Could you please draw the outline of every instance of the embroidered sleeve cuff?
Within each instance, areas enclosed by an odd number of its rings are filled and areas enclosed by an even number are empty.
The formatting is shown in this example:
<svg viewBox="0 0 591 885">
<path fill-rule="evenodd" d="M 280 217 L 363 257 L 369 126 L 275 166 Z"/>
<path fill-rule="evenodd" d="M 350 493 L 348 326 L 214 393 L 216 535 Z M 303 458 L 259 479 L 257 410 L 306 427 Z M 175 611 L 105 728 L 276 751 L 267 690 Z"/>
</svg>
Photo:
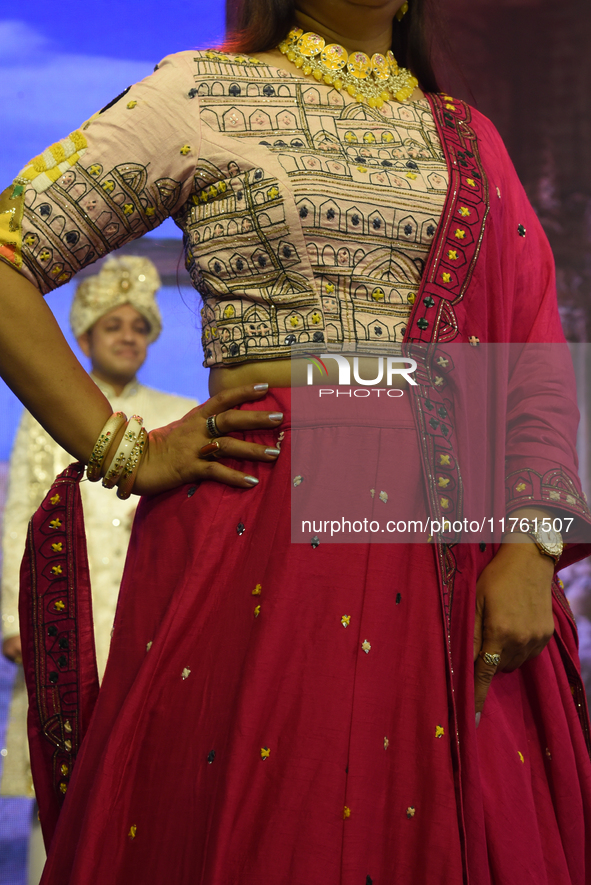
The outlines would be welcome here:
<svg viewBox="0 0 591 885">
<path fill-rule="evenodd" d="M 591 514 L 586 500 L 580 489 L 578 482 L 562 467 L 555 467 L 542 474 L 535 470 L 526 468 L 513 471 L 506 476 L 506 507 L 508 513 L 521 507 L 529 505 L 548 506 L 570 512 L 579 516 L 591 525 Z"/>
</svg>

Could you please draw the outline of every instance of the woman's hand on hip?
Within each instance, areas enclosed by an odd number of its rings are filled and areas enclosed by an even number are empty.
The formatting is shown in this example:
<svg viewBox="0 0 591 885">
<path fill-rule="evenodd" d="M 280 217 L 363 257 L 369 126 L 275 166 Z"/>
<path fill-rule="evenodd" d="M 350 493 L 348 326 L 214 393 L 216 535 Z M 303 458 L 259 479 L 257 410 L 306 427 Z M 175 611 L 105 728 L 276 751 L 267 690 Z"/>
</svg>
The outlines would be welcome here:
<svg viewBox="0 0 591 885">
<path fill-rule="evenodd" d="M 279 429 L 284 414 L 249 410 L 236 410 L 236 406 L 262 398 L 267 393 L 268 385 L 256 384 L 223 391 L 190 412 L 180 420 L 150 432 L 148 449 L 139 469 L 134 489 L 137 494 L 154 494 L 177 487 L 188 482 L 212 480 L 243 489 L 253 488 L 258 481 L 246 472 L 227 467 L 219 458 L 228 458 L 251 461 L 275 462 L 279 454 L 279 449 L 225 436 L 229 433 L 266 429 Z M 206 420 L 213 416 L 219 434 L 216 438 L 215 459 L 207 460 L 199 450 L 213 442 Z"/>
<path fill-rule="evenodd" d="M 552 558 L 542 553 L 530 539 L 524 537 L 520 543 L 503 543 L 495 556 L 482 572 L 476 585 L 476 612 L 474 634 L 475 687 L 476 724 L 478 724 L 492 679 L 497 671 L 513 671 L 529 659 L 540 655 L 554 633 L 551 584 L 555 567 Z M 497 654 L 501 658 L 496 666 Z"/>
</svg>

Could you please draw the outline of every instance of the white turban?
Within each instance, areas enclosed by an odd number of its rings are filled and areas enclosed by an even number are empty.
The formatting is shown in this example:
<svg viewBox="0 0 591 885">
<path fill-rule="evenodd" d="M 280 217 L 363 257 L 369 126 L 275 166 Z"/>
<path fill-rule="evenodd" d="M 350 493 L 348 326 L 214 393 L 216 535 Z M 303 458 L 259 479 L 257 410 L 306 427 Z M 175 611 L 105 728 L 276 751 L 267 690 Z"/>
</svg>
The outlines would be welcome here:
<svg viewBox="0 0 591 885">
<path fill-rule="evenodd" d="M 76 338 L 90 329 L 100 318 L 113 309 L 127 303 L 140 313 L 148 322 L 150 329 L 148 340 L 150 344 L 157 339 L 162 329 L 161 316 L 155 295 L 162 284 L 157 269 L 151 261 L 143 257 L 131 256 L 122 256 L 117 258 L 108 258 L 102 265 L 98 274 L 86 278 L 79 284 L 71 307 L 70 322 L 72 330 Z"/>
</svg>

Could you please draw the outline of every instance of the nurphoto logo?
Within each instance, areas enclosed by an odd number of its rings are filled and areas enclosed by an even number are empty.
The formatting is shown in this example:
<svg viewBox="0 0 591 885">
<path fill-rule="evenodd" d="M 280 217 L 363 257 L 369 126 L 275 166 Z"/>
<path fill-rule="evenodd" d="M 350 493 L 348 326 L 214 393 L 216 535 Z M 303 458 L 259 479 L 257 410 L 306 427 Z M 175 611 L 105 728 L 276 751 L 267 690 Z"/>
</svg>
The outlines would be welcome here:
<svg viewBox="0 0 591 885">
<path fill-rule="evenodd" d="M 371 391 L 362 389 L 381 386 L 395 389 L 388 391 L 388 396 L 401 396 L 405 393 L 398 386 L 394 387 L 394 376 L 400 376 L 411 386 L 417 385 L 417 381 L 411 375 L 417 370 L 417 364 L 415 360 L 399 356 L 393 357 L 369 357 L 364 359 L 365 365 L 369 359 L 376 363 L 377 375 L 373 378 L 362 378 L 360 368 L 358 356 L 353 357 L 352 366 L 349 358 L 341 354 L 323 354 L 319 356 L 307 355 L 308 364 L 307 369 L 307 385 L 312 387 L 315 383 L 314 378 L 314 368 L 318 370 L 322 378 L 327 379 L 330 374 L 324 360 L 335 360 L 338 367 L 338 385 L 348 387 L 352 386 L 351 373 L 353 369 L 353 382 L 363 388 L 354 391 L 354 396 L 369 396 Z M 333 388 L 321 388 L 318 396 L 329 395 L 336 392 Z M 366 364 L 363 369 L 368 369 Z"/>
</svg>

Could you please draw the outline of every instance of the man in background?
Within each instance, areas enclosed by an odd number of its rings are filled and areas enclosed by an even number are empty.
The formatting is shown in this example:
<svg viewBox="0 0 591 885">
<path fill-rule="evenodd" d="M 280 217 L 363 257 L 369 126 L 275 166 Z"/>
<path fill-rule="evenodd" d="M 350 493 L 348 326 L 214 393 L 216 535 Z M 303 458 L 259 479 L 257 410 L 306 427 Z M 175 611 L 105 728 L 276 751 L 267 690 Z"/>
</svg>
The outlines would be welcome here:
<svg viewBox="0 0 591 885">
<path fill-rule="evenodd" d="M 138 383 L 136 374 L 146 360 L 149 345 L 157 339 L 162 328 L 156 293 L 161 284 L 157 270 L 148 259 L 132 256 L 106 259 L 98 274 L 83 279 L 77 289 L 70 313 L 71 326 L 81 349 L 91 362 L 91 376 L 110 402 L 114 411 L 143 415 L 145 428 L 150 430 L 177 420 L 197 405 L 195 400 L 163 393 Z M 2 542 L 3 564 L 1 586 L 3 653 L 8 659 L 20 664 L 22 660 L 18 615 L 19 570 L 24 550 L 28 523 L 57 475 L 75 459 L 54 441 L 26 410 L 20 423 L 11 455 Z M 117 600 L 137 499 L 122 501 L 99 484 L 83 481 L 81 485 L 90 572 L 98 672 L 101 679 L 105 668 Z M 22 667 L 18 667 L 7 730 L 0 796 L 33 796 L 26 730 L 27 698 Z M 37 845 L 38 838 L 35 832 L 30 845 L 29 883 L 38 882 L 40 874 Z"/>
</svg>

